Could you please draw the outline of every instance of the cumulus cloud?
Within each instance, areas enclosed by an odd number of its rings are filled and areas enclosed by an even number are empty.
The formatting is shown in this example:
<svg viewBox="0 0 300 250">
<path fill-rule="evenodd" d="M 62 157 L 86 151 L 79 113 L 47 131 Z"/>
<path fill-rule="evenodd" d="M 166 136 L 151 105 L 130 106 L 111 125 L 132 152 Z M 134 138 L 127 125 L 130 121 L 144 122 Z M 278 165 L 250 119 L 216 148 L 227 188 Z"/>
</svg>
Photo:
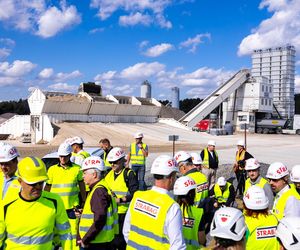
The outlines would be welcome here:
<svg viewBox="0 0 300 250">
<path fill-rule="evenodd" d="M 139 43 L 139 48 L 141 49 L 145 47 L 149 44 L 149 41 L 145 40 Z"/>
<path fill-rule="evenodd" d="M 0 60 L 2 60 L 9 56 L 11 53 L 12 49 L 15 45 L 15 41 L 9 38 L 0 38 Z"/>
<path fill-rule="evenodd" d="M 238 55 L 241 56 L 250 54 L 256 49 L 262 49 L 285 45 L 289 43 L 295 46 L 298 51 L 300 50 L 300 2 L 297 0 L 263 0 L 260 4 L 260 9 L 266 8 L 269 12 L 273 14 L 270 18 L 263 20 L 259 25 L 259 26 L 252 30 L 251 34 L 245 37 L 241 42 L 238 49 Z"/>
<path fill-rule="evenodd" d="M 90 29 L 89 34 L 93 34 L 102 32 L 106 29 L 104 28 L 95 28 L 91 30 Z"/>
<path fill-rule="evenodd" d="M 60 82 L 58 83 L 64 82 L 71 79 L 75 79 L 81 77 L 82 75 L 82 74 L 79 70 L 75 70 L 69 73 L 60 72 L 55 74 L 53 69 L 51 68 L 44 68 L 43 70 L 39 72 L 38 76 L 38 80 L 39 79 L 43 81 L 46 80 L 50 80 L 56 82 Z"/>
<path fill-rule="evenodd" d="M 38 75 L 39 78 L 44 79 L 48 79 L 52 77 L 54 72 L 55 71 L 51 68 L 46 68 L 42 70 Z"/>
<path fill-rule="evenodd" d="M 131 26 L 139 24 L 147 26 L 151 24 L 156 24 L 163 28 L 171 28 L 172 26 L 171 22 L 167 20 L 164 14 L 165 9 L 172 4 L 172 0 L 157 0 L 153 1 L 129 0 L 113 0 L 115 1 L 107 0 L 91 0 L 90 7 L 98 9 L 97 15 L 101 20 L 105 20 L 118 11 L 121 10 L 129 15 L 124 15 L 119 18 L 119 25 Z"/>
<path fill-rule="evenodd" d="M 208 33 L 204 33 L 206 34 L 197 34 L 195 37 L 189 38 L 186 40 L 180 43 L 179 47 L 182 48 L 188 48 L 188 51 L 192 53 L 195 53 L 199 45 L 200 44 L 204 42 L 204 38 L 209 39 L 210 41 L 211 35 Z"/>
<path fill-rule="evenodd" d="M 130 86 L 132 85 L 126 84 L 122 86 L 117 86 L 114 90 L 116 94 L 128 95 L 132 95 L 132 94 L 134 91 L 134 87 Z"/>
<path fill-rule="evenodd" d="M 162 64 L 157 62 L 150 63 L 146 63 L 145 62 L 141 63 L 138 63 L 123 70 L 122 71 L 120 74 L 121 78 L 130 79 L 144 79 L 146 78 L 151 77 L 157 74 L 161 71 L 165 69 L 165 65 Z"/>
<path fill-rule="evenodd" d="M 144 54 L 145 55 L 149 57 L 157 57 L 165 53 L 170 50 L 174 49 L 174 46 L 172 44 L 166 43 L 161 43 L 161 44 L 153 46 L 153 47 L 147 49 Z"/>
<path fill-rule="evenodd" d="M 0 75 L 6 76 L 9 77 L 21 77 L 26 75 L 30 73 L 35 67 L 37 66 L 29 61 L 24 61 L 16 60 L 11 64 L 7 62 L 0 62 Z"/>
<path fill-rule="evenodd" d="M 0 48 L 0 60 L 2 60 L 9 56 L 11 52 L 11 50 L 6 48 Z"/>
<path fill-rule="evenodd" d="M 77 90 L 78 88 L 78 86 L 70 85 L 66 83 L 58 83 L 54 84 L 50 85 L 49 84 L 48 89 L 56 91 L 67 92 L 73 92 Z"/>
<path fill-rule="evenodd" d="M 0 74 L 0 85 L 1 87 L 13 85 L 18 85 L 22 83 L 22 79 L 16 77 L 2 76 Z"/>
<path fill-rule="evenodd" d="M 81 22 L 81 18 L 75 6 L 67 6 L 65 0 L 59 1 L 59 6 L 54 6 L 54 2 L 43 0 L 28 1 L 8 0 L 0 0 L 0 21 L 6 24 L 6 26 L 15 28 L 15 29 L 23 31 L 28 31 L 33 33 L 44 38 L 55 36 L 59 32 L 77 24 Z"/>
</svg>

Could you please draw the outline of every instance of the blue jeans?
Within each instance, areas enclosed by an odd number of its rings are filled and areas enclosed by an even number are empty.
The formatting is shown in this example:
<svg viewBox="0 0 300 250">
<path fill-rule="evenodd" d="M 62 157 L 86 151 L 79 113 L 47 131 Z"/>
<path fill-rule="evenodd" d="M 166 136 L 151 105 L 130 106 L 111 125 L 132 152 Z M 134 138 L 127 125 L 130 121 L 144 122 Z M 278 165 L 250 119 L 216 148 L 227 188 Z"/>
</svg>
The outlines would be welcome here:
<svg viewBox="0 0 300 250">
<path fill-rule="evenodd" d="M 138 165 L 135 165 L 131 166 L 131 168 L 135 173 L 138 178 L 139 186 L 139 190 L 146 190 L 146 184 L 144 180 L 145 174 L 145 164 L 144 166 Z"/>
</svg>

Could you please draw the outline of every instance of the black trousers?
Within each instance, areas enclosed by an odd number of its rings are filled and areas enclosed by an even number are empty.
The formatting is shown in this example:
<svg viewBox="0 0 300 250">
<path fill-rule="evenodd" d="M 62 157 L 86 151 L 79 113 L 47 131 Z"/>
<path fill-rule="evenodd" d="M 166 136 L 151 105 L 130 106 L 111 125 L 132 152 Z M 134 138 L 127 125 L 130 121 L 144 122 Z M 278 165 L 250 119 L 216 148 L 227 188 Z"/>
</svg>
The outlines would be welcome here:
<svg viewBox="0 0 300 250">
<path fill-rule="evenodd" d="M 237 185 L 236 194 L 237 194 L 239 190 L 239 193 L 241 195 L 243 195 L 245 188 L 246 175 L 246 171 L 244 170 L 239 170 L 236 172 L 236 176 L 238 184 Z"/>
<path fill-rule="evenodd" d="M 114 250 L 126 250 L 126 245 L 127 245 L 122 232 L 125 218 L 126 214 L 118 214 L 119 230 L 119 234 L 114 236 L 116 237 L 114 239 L 112 242 L 112 245 Z"/>
</svg>

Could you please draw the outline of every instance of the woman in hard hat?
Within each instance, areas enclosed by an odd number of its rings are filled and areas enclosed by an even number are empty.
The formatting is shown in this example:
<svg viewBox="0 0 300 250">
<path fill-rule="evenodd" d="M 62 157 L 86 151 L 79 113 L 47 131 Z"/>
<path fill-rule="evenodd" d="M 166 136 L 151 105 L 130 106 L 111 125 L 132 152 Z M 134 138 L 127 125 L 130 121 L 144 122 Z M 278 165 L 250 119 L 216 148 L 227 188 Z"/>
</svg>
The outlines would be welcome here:
<svg viewBox="0 0 300 250">
<path fill-rule="evenodd" d="M 244 207 L 244 211 L 245 221 L 247 226 L 246 237 L 246 250 L 266 249 L 270 249 L 274 250 L 279 249 L 279 244 L 277 240 L 275 235 L 276 229 L 278 222 L 276 216 L 272 214 L 269 214 L 268 209 L 269 201 L 264 191 L 261 187 L 255 185 L 250 187 L 249 188 L 243 197 Z"/>
<path fill-rule="evenodd" d="M 276 236 L 279 242 L 281 250 L 296 250 L 300 249 L 300 217 L 284 217 L 279 223 L 277 227 L 276 234 Z"/>
<path fill-rule="evenodd" d="M 197 186 L 194 180 L 188 176 L 184 176 L 177 179 L 174 185 L 174 194 L 177 195 L 177 201 L 181 208 L 183 220 L 183 234 L 186 244 L 187 249 L 199 249 L 200 245 L 204 246 L 206 241 L 205 234 L 205 224 L 203 218 L 203 209 L 198 207 L 194 206 L 195 190 Z"/>
</svg>

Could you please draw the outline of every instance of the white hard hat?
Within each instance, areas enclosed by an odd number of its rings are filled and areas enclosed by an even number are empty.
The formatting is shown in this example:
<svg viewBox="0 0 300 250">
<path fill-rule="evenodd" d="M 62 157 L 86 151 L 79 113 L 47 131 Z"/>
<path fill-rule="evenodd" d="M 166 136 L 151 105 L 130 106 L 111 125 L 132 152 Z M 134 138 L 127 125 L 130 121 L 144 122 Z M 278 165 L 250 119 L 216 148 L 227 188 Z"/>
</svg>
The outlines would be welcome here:
<svg viewBox="0 0 300 250">
<path fill-rule="evenodd" d="M 289 174 L 288 169 L 283 163 L 279 162 L 275 162 L 271 164 L 270 165 L 267 172 L 266 177 L 272 179 L 279 179 L 284 177 L 288 175 Z"/>
<path fill-rule="evenodd" d="M 192 159 L 191 153 L 190 155 L 188 152 L 184 151 L 180 151 L 176 153 L 174 157 L 175 161 L 176 159 L 177 164 L 181 162 L 188 161 L 186 160 Z"/>
<path fill-rule="evenodd" d="M 296 182 L 299 183 L 300 181 L 300 165 L 297 165 L 293 166 L 293 167 L 291 171 L 290 178 L 292 182 Z"/>
<path fill-rule="evenodd" d="M 241 211 L 235 208 L 229 207 L 222 207 L 216 211 L 213 220 L 211 224 L 210 235 L 212 236 L 221 238 L 226 239 L 230 239 L 234 241 L 240 241 L 243 237 L 245 234 L 246 230 L 246 226 L 244 217 Z"/>
<path fill-rule="evenodd" d="M 109 162 L 113 162 L 117 161 L 122 158 L 125 157 L 125 152 L 119 147 L 113 147 L 115 148 L 111 149 L 107 156 L 107 161 Z"/>
<path fill-rule="evenodd" d="M 0 162 L 8 162 L 12 160 L 17 157 L 19 157 L 19 154 L 15 146 L 13 146 L 7 143 L 0 143 Z"/>
<path fill-rule="evenodd" d="M 70 145 L 77 144 L 84 144 L 84 142 L 82 138 L 78 136 L 73 137 L 70 141 Z"/>
<path fill-rule="evenodd" d="M 179 178 L 175 181 L 173 192 L 176 195 L 185 195 L 191 190 L 196 188 L 197 186 L 194 180 L 191 178 L 187 176 L 183 176 Z"/>
<path fill-rule="evenodd" d="M 268 198 L 263 190 L 264 189 L 256 185 L 252 185 L 254 186 L 249 187 L 243 198 L 245 205 L 248 209 L 257 210 L 262 210 L 268 208 L 269 202 Z"/>
<path fill-rule="evenodd" d="M 84 160 L 81 167 L 82 171 L 89 169 L 96 169 L 100 171 L 105 171 L 106 169 L 106 168 L 102 159 L 98 156 L 91 156 L 84 159 Z"/>
<path fill-rule="evenodd" d="M 167 176 L 171 174 L 173 172 L 178 172 L 178 170 L 176 162 L 173 157 L 166 155 L 159 155 L 154 161 L 151 168 L 151 174 L 155 174 Z"/>
<path fill-rule="evenodd" d="M 209 146 L 216 146 L 216 142 L 213 140 L 209 140 L 207 144 Z"/>
<path fill-rule="evenodd" d="M 300 217 L 284 217 L 279 223 L 277 227 L 276 233 L 276 237 L 278 237 L 282 243 L 285 249 L 290 250 L 299 250 L 300 248 Z"/>
<path fill-rule="evenodd" d="M 236 145 L 239 146 L 245 147 L 245 141 L 243 140 L 239 140 Z"/>
<path fill-rule="evenodd" d="M 245 170 L 255 170 L 259 168 L 260 166 L 259 161 L 254 158 L 248 158 L 250 159 L 246 160 Z"/>
<path fill-rule="evenodd" d="M 227 182 L 225 178 L 223 177 L 219 177 L 217 181 L 217 184 L 220 186 L 225 186 Z"/>
<path fill-rule="evenodd" d="M 200 154 L 196 153 L 191 153 L 192 160 L 193 164 L 197 165 L 202 164 L 202 160 Z"/>
<path fill-rule="evenodd" d="M 63 142 L 65 143 L 60 144 L 59 148 L 58 149 L 58 155 L 61 156 L 66 156 L 71 154 L 72 152 L 72 148 L 70 144 Z"/>
<path fill-rule="evenodd" d="M 134 134 L 134 138 L 138 139 L 139 138 L 143 138 L 144 137 L 143 134 L 144 133 L 138 132 Z"/>
</svg>

